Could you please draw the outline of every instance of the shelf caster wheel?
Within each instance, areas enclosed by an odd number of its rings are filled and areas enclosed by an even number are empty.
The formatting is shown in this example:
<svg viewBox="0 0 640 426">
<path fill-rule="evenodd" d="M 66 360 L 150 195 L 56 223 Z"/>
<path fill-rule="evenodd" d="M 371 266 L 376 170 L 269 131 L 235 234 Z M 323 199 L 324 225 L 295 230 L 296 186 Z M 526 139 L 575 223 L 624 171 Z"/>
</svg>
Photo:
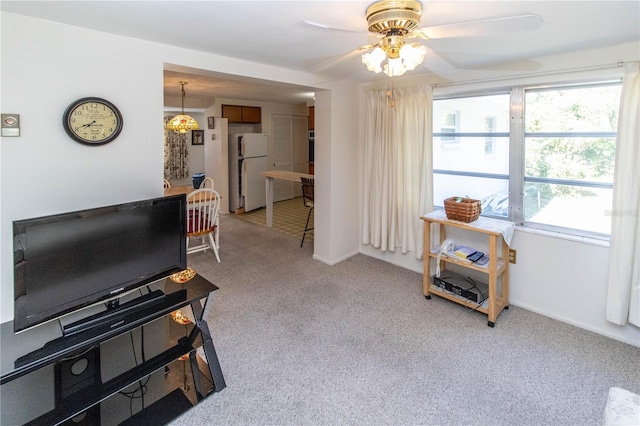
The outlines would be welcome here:
<svg viewBox="0 0 640 426">
<path fill-rule="evenodd" d="M 428 300 L 430 300 L 432 298 L 431 295 L 427 295 L 424 297 Z"/>
<path fill-rule="evenodd" d="M 495 324 L 493 323 L 495 322 L 489 321 L 488 322 L 488 326 L 493 328 Z"/>
</svg>

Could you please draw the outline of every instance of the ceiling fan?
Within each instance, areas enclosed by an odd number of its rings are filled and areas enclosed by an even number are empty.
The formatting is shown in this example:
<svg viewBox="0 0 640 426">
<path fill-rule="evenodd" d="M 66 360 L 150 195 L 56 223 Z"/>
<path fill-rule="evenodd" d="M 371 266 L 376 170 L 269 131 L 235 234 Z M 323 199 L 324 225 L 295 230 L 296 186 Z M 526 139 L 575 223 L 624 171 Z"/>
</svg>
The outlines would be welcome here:
<svg viewBox="0 0 640 426">
<path fill-rule="evenodd" d="M 481 36 L 537 30 L 545 23 L 541 17 L 531 14 L 516 15 L 452 23 L 434 26 L 419 27 L 423 9 L 419 1 L 411 0 L 380 0 L 367 7 L 366 16 L 369 34 L 380 39 L 377 43 L 361 46 L 349 53 L 321 64 L 315 68 L 323 68 L 343 58 L 362 51 L 369 51 L 362 55 L 362 61 L 370 71 L 376 73 L 383 72 L 391 77 L 401 75 L 422 63 L 429 49 L 430 56 L 453 69 L 454 68 L 421 42 L 407 42 L 411 39 L 429 40 L 441 38 Z M 306 24 L 328 29 L 353 32 L 362 32 L 305 20 Z"/>
</svg>

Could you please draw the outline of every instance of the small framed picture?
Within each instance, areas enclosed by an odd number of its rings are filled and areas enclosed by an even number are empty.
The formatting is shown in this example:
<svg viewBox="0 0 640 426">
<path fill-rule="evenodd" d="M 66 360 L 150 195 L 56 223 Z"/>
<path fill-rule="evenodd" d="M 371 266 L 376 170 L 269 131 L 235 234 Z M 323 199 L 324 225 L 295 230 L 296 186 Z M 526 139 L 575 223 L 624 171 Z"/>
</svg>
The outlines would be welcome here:
<svg viewBox="0 0 640 426">
<path fill-rule="evenodd" d="M 215 128 L 214 121 L 214 117 L 208 117 L 207 119 L 208 125 L 208 129 L 213 129 Z"/>
<path fill-rule="evenodd" d="M 192 130 L 192 145 L 204 145 L 204 130 Z"/>
</svg>

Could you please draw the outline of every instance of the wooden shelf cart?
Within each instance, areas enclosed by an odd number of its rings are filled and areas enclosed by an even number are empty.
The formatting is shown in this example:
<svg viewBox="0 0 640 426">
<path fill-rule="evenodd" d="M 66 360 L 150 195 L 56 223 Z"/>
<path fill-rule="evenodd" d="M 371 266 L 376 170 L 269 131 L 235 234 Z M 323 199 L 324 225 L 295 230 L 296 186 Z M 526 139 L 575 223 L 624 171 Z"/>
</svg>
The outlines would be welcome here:
<svg viewBox="0 0 640 426">
<path fill-rule="evenodd" d="M 493 327 L 499 314 L 509 306 L 509 262 L 503 257 L 508 257 L 509 247 L 502 232 L 505 228 L 512 236 L 515 223 L 481 217 L 477 221 L 466 223 L 447 219 L 444 211 L 435 211 L 421 217 L 424 222 L 424 241 L 425 247 L 423 259 L 424 264 L 423 285 L 423 293 L 427 299 L 431 299 L 432 294 L 436 295 L 476 310 L 488 316 L 488 326 Z M 476 265 L 454 260 L 442 255 L 440 259 L 440 271 L 446 270 L 447 264 L 454 264 L 461 267 L 471 269 L 488 275 L 488 296 L 486 302 L 479 306 L 474 302 L 449 293 L 432 284 L 431 264 L 430 259 L 438 259 L 438 254 L 431 250 L 431 225 L 439 225 L 440 243 L 437 247 L 446 239 L 446 228 L 451 227 L 487 235 L 489 239 L 489 260 L 488 267 L 480 267 Z M 498 256 L 498 239 L 501 240 L 501 254 L 502 258 Z M 501 276 L 501 288 L 498 294 L 498 280 Z"/>
</svg>

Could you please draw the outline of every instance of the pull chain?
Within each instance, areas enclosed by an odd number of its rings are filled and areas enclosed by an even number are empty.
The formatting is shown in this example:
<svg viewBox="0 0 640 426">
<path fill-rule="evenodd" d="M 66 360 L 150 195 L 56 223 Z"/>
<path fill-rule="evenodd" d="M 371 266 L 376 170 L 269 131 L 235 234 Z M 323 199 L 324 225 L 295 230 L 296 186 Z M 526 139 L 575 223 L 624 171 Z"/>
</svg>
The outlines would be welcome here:
<svg viewBox="0 0 640 426">
<path fill-rule="evenodd" d="M 390 76 L 388 76 L 388 88 L 386 94 L 391 108 L 393 108 L 395 104 L 395 102 L 393 94 L 393 84 Z"/>
</svg>

